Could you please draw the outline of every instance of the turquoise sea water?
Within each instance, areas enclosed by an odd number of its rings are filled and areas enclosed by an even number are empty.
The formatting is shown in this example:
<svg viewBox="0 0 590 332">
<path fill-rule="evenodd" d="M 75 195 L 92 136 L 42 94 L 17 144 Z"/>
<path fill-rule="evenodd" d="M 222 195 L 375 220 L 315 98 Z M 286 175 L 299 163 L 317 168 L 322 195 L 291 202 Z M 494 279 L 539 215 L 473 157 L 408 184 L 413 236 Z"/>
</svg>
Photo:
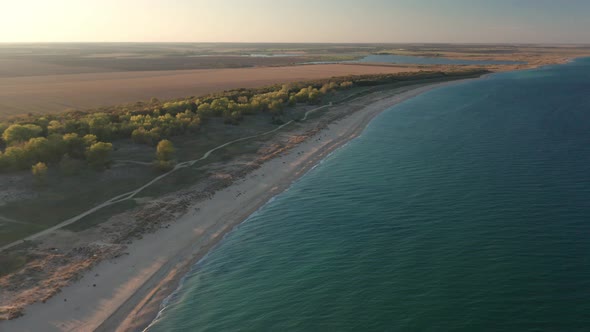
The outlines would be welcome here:
<svg viewBox="0 0 590 332">
<path fill-rule="evenodd" d="M 150 331 L 576 331 L 590 330 L 590 59 L 563 65 L 529 71 L 497 74 L 488 78 L 433 90 L 385 111 L 374 120 L 360 137 L 338 150 L 240 226 L 194 268 Z"/>
</svg>

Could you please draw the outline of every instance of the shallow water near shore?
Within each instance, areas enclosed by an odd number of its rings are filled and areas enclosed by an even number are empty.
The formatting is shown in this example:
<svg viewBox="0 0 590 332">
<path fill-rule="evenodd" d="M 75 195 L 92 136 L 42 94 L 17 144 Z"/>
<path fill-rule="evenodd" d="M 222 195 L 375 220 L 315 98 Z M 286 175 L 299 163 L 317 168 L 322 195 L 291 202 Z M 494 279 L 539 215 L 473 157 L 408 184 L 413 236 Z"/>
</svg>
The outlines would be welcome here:
<svg viewBox="0 0 590 332">
<path fill-rule="evenodd" d="M 150 331 L 241 331 L 442 330 L 482 331 L 487 330 L 584 331 L 590 326 L 590 113 L 590 59 L 581 59 L 568 64 L 527 71 L 496 74 L 487 78 L 436 89 L 391 108 L 374 119 L 361 136 L 342 147 L 243 223 L 191 271 Z"/>
</svg>

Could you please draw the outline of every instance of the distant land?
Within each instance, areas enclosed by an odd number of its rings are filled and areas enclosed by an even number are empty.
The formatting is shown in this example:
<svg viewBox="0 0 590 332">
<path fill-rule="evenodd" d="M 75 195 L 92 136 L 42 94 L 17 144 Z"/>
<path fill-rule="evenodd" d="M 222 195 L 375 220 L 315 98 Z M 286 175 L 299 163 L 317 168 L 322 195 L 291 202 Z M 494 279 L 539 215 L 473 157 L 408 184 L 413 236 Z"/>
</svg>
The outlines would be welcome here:
<svg viewBox="0 0 590 332">
<path fill-rule="evenodd" d="M 523 70 L 565 63 L 579 57 L 590 56 L 590 46 L 579 45 L 330 44 L 286 44 L 111 43 L 65 44 L 0 44 L 0 272 L 0 321 L 0 327 L 16 331 L 73 329 L 140 330 L 150 323 L 160 308 L 161 301 L 172 292 L 189 269 L 237 225 L 333 151 L 359 135 L 373 118 L 392 106 L 436 88 L 476 80 L 492 73 Z M 360 61 L 374 55 L 396 55 L 411 58 L 404 64 Z M 427 59 L 477 60 L 478 64 L 429 64 Z"/>
<path fill-rule="evenodd" d="M 492 71 L 528 68 L 554 63 L 562 63 L 568 59 L 590 53 L 590 48 L 586 46 L 508 45 L 394 44 L 315 44 L 149 43 L 60 43 L 56 44 L 0 44 L 0 116 L 21 114 L 54 112 L 69 109 L 79 110 L 147 100 L 152 98 L 167 99 L 194 96 L 231 89 L 256 87 L 273 84 L 327 78 L 338 76 L 426 70 L 448 70 L 449 66 L 442 65 L 390 64 L 381 63 L 351 62 L 372 54 L 388 54 L 470 60 L 519 61 L 523 63 L 518 65 L 494 65 L 480 66 Z M 328 62 L 331 64 L 305 65 L 313 62 Z"/>
</svg>

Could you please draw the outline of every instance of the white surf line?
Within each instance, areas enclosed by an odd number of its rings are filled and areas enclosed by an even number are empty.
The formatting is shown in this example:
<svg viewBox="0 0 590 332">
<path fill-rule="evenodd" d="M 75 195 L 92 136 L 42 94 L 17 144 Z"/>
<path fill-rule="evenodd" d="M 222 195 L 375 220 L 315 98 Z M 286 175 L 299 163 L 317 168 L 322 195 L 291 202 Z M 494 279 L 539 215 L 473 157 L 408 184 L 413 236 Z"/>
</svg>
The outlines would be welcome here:
<svg viewBox="0 0 590 332">
<path fill-rule="evenodd" d="M 134 198 L 139 193 L 153 184 L 173 173 L 177 170 L 191 166 L 198 162 L 206 159 L 214 152 L 235 143 L 263 136 L 276 132 L 289 125 L 295 122 L 295 120 L 291 120 L 274 129 L 263 133 L 241 138 L 227 142 L 212 149 L 206 152 L 201 158 L 183 162 L 178 164 L 171 170 L 155 178 L 137 189 L 114 197 L 78 215 L 64 221 L 40 232 L 36 233 L 25 238 L 0 247 L 0 252 L 26 242 L 31 241 L 60 229 L 66 226 L 70 225 L 91 214 L 105 207 Z M 333 106 L 333 103 L 316 108 L 306 112 L 300 121 L 306 121 L 310 113 Z"/>
</svg>

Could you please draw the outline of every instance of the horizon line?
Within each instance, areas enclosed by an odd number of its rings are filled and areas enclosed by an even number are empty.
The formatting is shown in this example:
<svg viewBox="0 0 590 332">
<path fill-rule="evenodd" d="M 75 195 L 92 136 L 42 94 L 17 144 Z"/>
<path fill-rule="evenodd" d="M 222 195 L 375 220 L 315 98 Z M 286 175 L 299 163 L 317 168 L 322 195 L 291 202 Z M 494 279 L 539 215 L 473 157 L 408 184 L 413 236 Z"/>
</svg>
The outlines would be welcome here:
<svg viewBox="0 0 590 332">
<path fill-rule="evenodd" d="M 583 43 L 567 42 L 479 42 L 422 42 L 418 41 L 414 42 L 331 42 L 304 42 L 298 41 L 294 42 L 256 41 L 249 42 L 241 41 L 0 41 L 0 45 L 3 44 L 282 44 L 287 45 L 291 44 L 312 45 L 330 44 L 335 45 L 413 45 L 417 44 L 438 45 L 565 45 L 590 46 L 590 42 Z"/>
</svg>

